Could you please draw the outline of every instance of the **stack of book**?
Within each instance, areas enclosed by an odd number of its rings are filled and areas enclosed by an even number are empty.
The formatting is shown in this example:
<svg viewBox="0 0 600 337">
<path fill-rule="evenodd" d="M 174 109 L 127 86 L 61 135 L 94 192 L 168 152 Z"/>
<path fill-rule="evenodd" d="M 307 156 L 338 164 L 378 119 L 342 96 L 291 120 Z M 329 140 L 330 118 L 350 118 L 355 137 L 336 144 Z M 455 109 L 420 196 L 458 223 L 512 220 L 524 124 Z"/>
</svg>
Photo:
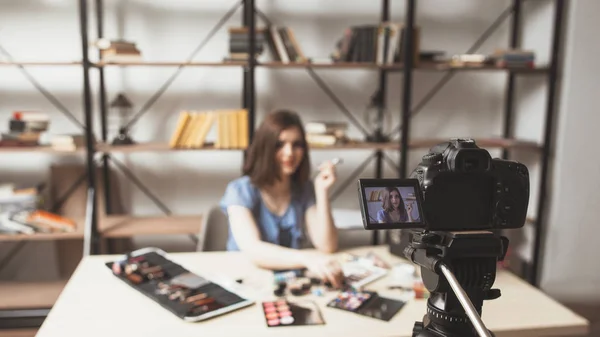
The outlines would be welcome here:
<svg viewBox="0 0 600 337">
<path fill-rule="evenodd" d="M 66 134 L 62 135 L 53 135 L 50 141 L 50 145 L 54 150 L 61 151 L 74 151 L 78 149 L 82 148 L 86 146 L 85 139 L 85 135 L 81 134 L 74 134 L 72 135 Z"/>
<path fill-rule="evenodd" d="M 378 25 L 369 25 L 353 26 L 346 29 L 343 36 L 337 43 L 331 57 L 334 62 L 356 62 L 375 63 L 379 65 L 388 65 L 403 62 L 404 54 L 404 41 L 405 29 L 403 24 L 399 23 L 386 22 Z M 413 26 L 413 42 L 414 58 L 413 62 L 417 65 L 419 61 L 420 29 L 418 26 Z"/>
<path fill-rule="evenodd" d="M 306 140 L 309 145 L 314 146 L 328 146 L 347 143 L 349 140 L 346 134 L 348 126 L 348 124 L 344 122 L 313 121 L 305 124 Z"/>
<path fill-rule="evenodd" d="M 279 27 L 272 25 L 266 28 L 257 28 L 255 37 L 256 45 L 255 49 L 256 53 L 255 58 L 261 56 L 264 51 L 264 47 L 265 41 L 268 46 L 273 61 L 280 62 L 285 64 L 306 62 L 307 59 L 299 45 L 292 29 L 288 27 Z M 247 61 L 249 54 L 249 39 L 248 28 L 244 27 L 238 28 L 230 28 L 229 31 L 230 40 L 229 45 L 229 57 L 225 60 L 232 61 Z"/>
<path fill-rule="evenodd" d="M 40 138 L 48 129 L 50 122 L 49 116 L 45 113 L 38 111 L 15 111 L 9 121 L 9 131 L 1 134 L 0 146 L 36 146 L 40 145 Z"/>
<path fill-rule="evenodd" d="M 535 53 L 532 51 L 513 49 L 508 50 L 497 50 L 491 57 L 493 61 L 497 67 L 506 68 L 533 68 L 535 64 Z"/>
<path fill-rule="evenodd" d="M 117 40 L 115 41 L 105 42 L 106 46 L 101 44 L 100 48 L 102 61 L 109 62 L 138 62 L 142 59 L 140 50 L 137 48 L 135 43 L 129 41 L 121 40 Z"/>
<path fill-rule="evenodd" d="M 248 61 L 249 53 L 250 46 L 248 28 L 246 27 L 231 27 L 229 30 L 229 57 L 225 60 L 230 61 Z M 257 58 L 263 53 L 265 38 L 264 29 L 260 28 L 257 28 L 255 38 L 255 58 Z"/>
<path fill-rule="evenodd" d="M 11 183 L 0 184 L 0 233 L 7 234 L 25 234 L 44 233 L 71 232 L 76 229 L 76 225 L 74 221 L 38 208 L 39 197 L 40 191 L 44 185 L 34 187 L 20 188 Z"/>
<path fill-rule="evenodd" d="M 214 143 L 215 148 L 230 149 L 244 149 L 248 147 L 249 138 L 248 133 L 248 112 L 244 109 L 239 110 L 222 110 L 201 112 L 193 111 L 182 111 L 175 130 L 168 145 L 172 148 L 187 149 L 204 147 L 209 144 L 207 137 L 214 124 L 216 124 L 217 132 Z"/>
</svg>

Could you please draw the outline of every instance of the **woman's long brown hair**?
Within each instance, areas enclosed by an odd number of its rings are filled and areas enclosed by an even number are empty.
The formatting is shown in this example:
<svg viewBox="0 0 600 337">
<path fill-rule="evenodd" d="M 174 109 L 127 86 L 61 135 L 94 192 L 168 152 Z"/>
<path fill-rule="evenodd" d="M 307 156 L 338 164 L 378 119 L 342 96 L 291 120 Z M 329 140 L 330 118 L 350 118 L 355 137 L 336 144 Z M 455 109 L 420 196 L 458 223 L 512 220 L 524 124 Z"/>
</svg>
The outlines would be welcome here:
<svg viewBox="0 0 600 337">
<path fill-rule="evenodd" d="M 281 169 L 279 164 L 276 160 L 276 154 L 278 150 L 277 144 L 279 140 L 279 136 L 282 131 L 288 129 L 295 127 L 299 129 L 305 148 L 304 154 L 300 164 L 296 171 L 292 177 L 292 181 L 299 186 L 304 186 L 304 183 L 309 180 L 310 170 L 310 161 L 306 144 L 306 140 L 305 131 L 301 119 L 297 113 L 287 110 L 278 110 L 268 114 L 254 134 L 253 140 L 247 151 L 247 155 L 243 169 L 243 174 L 249 176 L 253 184 L 259 188 L 273 184 L 275 181 L 281 179 Z"/>
</svg>

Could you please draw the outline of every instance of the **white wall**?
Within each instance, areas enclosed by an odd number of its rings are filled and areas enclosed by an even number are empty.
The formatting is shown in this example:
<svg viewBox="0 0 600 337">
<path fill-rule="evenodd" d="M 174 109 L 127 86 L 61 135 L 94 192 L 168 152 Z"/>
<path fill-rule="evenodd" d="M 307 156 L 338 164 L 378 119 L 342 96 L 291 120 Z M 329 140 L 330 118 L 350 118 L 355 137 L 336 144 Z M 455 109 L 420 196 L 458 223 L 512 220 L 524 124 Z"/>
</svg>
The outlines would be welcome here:
<svg viewBox="0 0 600 337">
<path fill-rule="evenodd" d="M 138 43 L 146 60 L 184 60 L 234 1 L 150 0 L 106 0 L 106 36 L 113 39 L 122 36 Z M 221 152 L 161 153 L 141 153 L 119 157 L 176 213 L 192 214 L 217 202 L 227 182 L 240 173 L 241 152 Z M 506 75 L 502 73 L 465 72 L 457 75 L 413 120 L 412 137 L 500 136 Z M 25 1 L 1 1 L 0 6 L 0 43 L 20 60 L 77 60 L 81 54 L 79 49 L 77 8 L 71 0 L 29 0 Z M 225 67 L 186 69 L 134 129 L 133 136 L 137 141 L 167 141 L 173 131 L 178 113 L 184 109 L 213 109 L 238 107 L 241 101 L 241 69 Z M 326 58 L 344 29 L 352 24 L 377 23 L 381 12 L 377 1 L 257 0 L 257 4 L 276 24 L 292 26 L 307 56 Z M 418 22 L 422 29 L 422 49 L 444 50 L 451 54 L 464 52 L 511 2 L 507 0 L 490 2 L 456 0 L 448 1 L 420 0 L 418 4 Z M 346 120 L 336 107 L 302 69 L 263 69 L 257 71 L 257 101 L 258 123 L 266 111 L 276 108 L 288 108 L 300 111 L 305 121 L 317 119 Z M 11 111 L 25 107 L 43 109 L 53 115 L 52 133 L 71 132 L 78 130 L 38 94 L 16 69 L 1 67 L 0 72 L 0 125 L 7 121 Z M 113 98 L 122 89 L 139 109 L 173 72 L 174 68 L 110 68 L 106 71 L 109 97 Z M 317 70 L 321 76 L 359 119 L 377 83 L 376 72 L 368 70 Z M 540 122 L 545 106 L 545 81 L 542 76 L 521 80 L 517 135 L 526 139 L 541 140 L 542 130 Z M 32 68 L 31 72 L 81 118 L 81 73 L 79 68 Z M 541 64 L 548 60 L 552 12 L 551 1 L 529 1 L 525 7 L 527 32 L 523 46 L 536 49 Z M 81 158 L 54 158 L 50 156 L 3 155 L 7 159 L 0 163 L 2 180 L 43 180 L 47 174 L 47 165 L 52 162 L 81 160 Z M 136 214 L 160 214 L 160 210 L 136 188 L 122 177 L 121 187 L 126 208 Z M 227 54 L 227 29 L 221 29 L 195 60 L 218 61 Z M 392 126 L 398 122 L 402 76 L 393 73 L 389 78 L 388 101 Z M 444 74 L 424 71 L 414 75 L 414 105 L 418 102 Z M 338 169 L 341 182 L 369 155 L 368 151 L 342 152 L 346 163 Z M 27 277 L 25 265 L 36 270 L 34 255 L 23 254 L 1 277 Z M 508 20 L 478 51 L 488 53 L 508 43 Z M 357 194 L 349 188 L 333 205 L 337 207 L 357 207 Z M 403 21 L 405 1 L 392 1 L 392 20 Z M 312 153 L 313 166 L 340 153 L 331 151 L 316 151 Z M 534 187 L 538 155 L 523 158 L 532 170 Z M 412 151 L 409 168 L 414 167 L 426 149 Z M 241 25 L 241 10 L 225 26 Z M 363 172 L 363 177 L 370 177 L 375 169 L 373 165 Z M 178 238 L 178 247 L 189 247 L 188 240 Z M 537 188 L 533 188 L 531 211 L 535 210 L 535 198 Z M 395 171 L 387 166 L 386 177 L 395 177 Z M 154 244 L 156 240 L 143 239 L 138 244 Z M 0 249 L 2 254 L 11 244 L 5 244 Z M 357 129 L 351 128 L 352 135 L 359 136 Z M 89 27 L 94 32 L 93 16 Z M 396 153 L 388 153 L 396 161 Z M 30 247 L 43 245 L 31 242 Z"/>
<path fill-rule="evenodd" d="M 557 128 L 557 136 L 558 142 L 554 159 L 553 185 L 549 210 L 548 232 L 542 281 L 542 288 L 557 297 L 566 301 L 600 301 L 600 264 L 597 259 L 600 254 L 600 247 L 596 241 L 599 234 L 597 208 L 600 203 L 600 185 L 598 175 L 600 171 L 600 161 L 594 148 L 600 117 L 598 113 L 600 82 L 595 65 L 600 56 L 600 46 L 597 42 L 597 33 L 600 26 L 596 16 L 600 11 L 600 2 L 593 0 L 570 1 L 569 28 L 567 32 L 565 63 L 562 87 L 560 111 Z"/>
</svg>

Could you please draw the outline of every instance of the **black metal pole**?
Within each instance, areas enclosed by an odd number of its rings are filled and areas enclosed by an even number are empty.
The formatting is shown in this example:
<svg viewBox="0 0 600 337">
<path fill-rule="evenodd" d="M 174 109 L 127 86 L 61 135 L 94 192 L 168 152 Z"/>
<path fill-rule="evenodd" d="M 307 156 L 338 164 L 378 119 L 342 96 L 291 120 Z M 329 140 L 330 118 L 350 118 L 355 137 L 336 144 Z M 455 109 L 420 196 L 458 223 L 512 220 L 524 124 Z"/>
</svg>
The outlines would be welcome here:
<svg viewBox="0 0 600 337">
<path fill-rule="evenodd" d="M 90 241 L 89 252 L 84 252 L 84 254 L 96 254 L 100 251 L 99 247 L 100 240 L 98 231 L 96 205 L 96 181 L 94 155 L 95 155 L 93 128 L 92 107 L 92 102 L 89 73 L 91 66 L 88 50 L 88 25 L 87 0 L 79 0 L 79 10 L 81 41 L 82 53 L 83 75 L 84 120 L 85 124 L 86 151 L 88 190 L 91 197 L 91 207 L 87 209 L 92 213 L 87 215 L 90 217 L 89 228 L 85 230 L 90 236 Z"/>
<path fill-rule="evenodd" d="M 415 50 L 414 49 L 414 40 L 415 4 L 415 0 L 406 0 L 406 20 L 403 37 L 404 49 L 403 61 L 404 63 L 404 76 L 402 96 L 402 124 L 400 142 L 400 157 L 399 178 L 405 178 L 407 174 L 408 150 L 409 136 L 409 125 L 411 112 L 412 92 L 412 79 L 414 59 Z"/>
<path fill-rule="evenodd" d="M 377 107 L 377 124 L 375 132 L 375 142 L 383 141 L 383 129 L 385 116 L 386 102 L 387 70 L 383 69 L 379 69 L 379 82 L 376 99 Z M 376 159 L 375 164 L 375 178 L 383 178 L 383 150 L 377 150 L 375 156 Z M 389 0 L 382 0 L 381 17 L 381 23 L 385 23 L 389 21 L 390 13 L 390 7 Z M 379 231 L 375 230 L 372 234 L 372 245 L 378 245 L 380 237 Z M 387 234 L 386 236 L 386 242 L 387 240 Z"/>
<path fill-rule="evenodd" d="M 541 179 L 537 212 L 536 216 L 534 246 L 531 277 L 531 284 L 535 286 L 539 286 L 539 277 L 542 255 L 544 232 L 543 229 L 545 217 L 547 213 L 545 208 L 547 197 L 548 169 L 550 156 L 556 106 L 557 83 L 559 75 L 559 69 L 561 44 L 564 20 L 565 0 L 555 0 L 555 6 L 554 25 L 551 50 L 551 61 L 548 78 L 548 99 L 545 120 L 544 138 L 543 142 L 542 155 Z"/>
<path fill-rule="evenodd" d="M 515 73 L 511 71 L 508 74 L 508 79 L 506 91 L 503 132 L 503 138 L 512 138 L 513 136 L 512 128 L 514 111 L 515 85 Z M 520 45 L 521 15 L 522 0 L 513 0 L 513 10 L 510 31 L 510 39 L 509 44 L 510 48 L 518 48 Z M 509 156 L 509 150 L 505 148 L 502 153 L 502 157 L 506 160 Z"/>
<path fill-rule="evenodd" d="M 101 128 L 101 135 L 103 143 L 108 143 L 107 108 L 104 69 L 102 66 L 98 68 L 99 76 L 99 100 Z M 111 207 L 110 194 L 111 196 L 110 184 L 109 153 L 103 153 L 102 158 L 102 173 L 104 186 L 105 214 L 111 214 Z M 98 40 L 104 37 L 104 11 L 103 0 L 96 0 L 95 4 L 97 27 Z M 98 55 L 101 60 L 101 53 L 99 50 Z"/>
<path fill-rule="evenodd" d="M 248 131 L 249 141 L 251 142 L 253 137 L 255 120 L 255 78 L 256 56 L 256 47 L 255 43 L 256 37 L 255 12 L 255 4 L 254 0 L 244 0 L 244 8 L 243 25 L 248 28 L 248 39 L 249 43 L 248 58 L 248 62 L 246 67 L 244 67 L 243 106 L 248 112 Z"/>
</svg>

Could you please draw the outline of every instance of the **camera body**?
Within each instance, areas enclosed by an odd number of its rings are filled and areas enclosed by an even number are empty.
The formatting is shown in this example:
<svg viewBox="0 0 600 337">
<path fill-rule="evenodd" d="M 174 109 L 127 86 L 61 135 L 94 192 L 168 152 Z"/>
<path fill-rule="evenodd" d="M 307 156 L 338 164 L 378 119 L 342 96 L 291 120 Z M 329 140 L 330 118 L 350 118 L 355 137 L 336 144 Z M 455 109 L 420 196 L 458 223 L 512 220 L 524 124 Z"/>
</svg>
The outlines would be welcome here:
<svg viewBox="0 0 600 337">
<path fill-rule="evenodd" d="M 468 231 L 523 228 L 526 219 L 530 189 L 528 168 L 521 163 L 497 158 L 492 159 L 488 151 L 478 147 L 473 139 L 452 139 L 448 142 L 441 143 L 431 148 L 411 174 L 409 179 L 359 179 L 358 183 L 364 229 L 399 229 L 422 228 L 432 231 Z M 373 214 L 376 208 L 373 204 L 377 201 L 382 209 L 391 204 L 396 193 L 392 187 L 401 194 L 402 206 L 407 196 L 414 200 L 413 207 L 405 209 L 390 207 L 383 211 L 377 209 L 377 217 Z M 372 191 L 376 185 L 387 199 L 374 200 Z M 412 187 L 413 193 L 406 189 Z M 408 212 L 411 216 L 401 215 Z M 417 215 L 419 221 L 413 221 Z"/>
</svg>

